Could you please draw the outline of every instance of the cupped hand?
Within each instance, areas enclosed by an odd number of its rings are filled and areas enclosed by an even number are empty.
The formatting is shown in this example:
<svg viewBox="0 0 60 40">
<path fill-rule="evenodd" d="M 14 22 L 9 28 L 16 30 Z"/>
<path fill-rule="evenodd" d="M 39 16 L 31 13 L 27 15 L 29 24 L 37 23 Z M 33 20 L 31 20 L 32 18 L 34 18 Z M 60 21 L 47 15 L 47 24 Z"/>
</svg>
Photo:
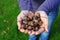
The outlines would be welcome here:
<svg viewBox="0 0 60 40">
<path fill-rule="evenodd" d="M 44 31 L 48 32 L 48 17 L 46 13 L 47 12 L 42 11 L 38 11 L 36 12 L 35 13 L 35 14 L 39 13 L 40 15 L 40 17 L 43 23 L 40 27 L 42 27 L 36 32 L 34 33 L 37 35 L 43 32 Z"/>
<path fill-rule="evenodd" d="M 31 11 L 23 10 L 25 11 L 21 11 L 17 17 L 17 21 L 18 29 L 19 30 L 22 32 L 30 34 L 34 33 L 32 31 L 24 30 L 21 24 L 21 20 L 25 18 L 24 17 L 27 15 L 29 15 L 33 16 L 33 13 Z"/>
</svg>

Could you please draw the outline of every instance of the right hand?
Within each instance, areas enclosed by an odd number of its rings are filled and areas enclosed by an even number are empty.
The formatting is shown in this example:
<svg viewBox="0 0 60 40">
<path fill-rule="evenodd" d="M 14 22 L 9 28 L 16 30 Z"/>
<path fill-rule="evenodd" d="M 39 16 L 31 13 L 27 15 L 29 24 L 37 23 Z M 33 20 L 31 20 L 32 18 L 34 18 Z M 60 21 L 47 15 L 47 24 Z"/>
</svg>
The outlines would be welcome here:
<svg viewBox="0 0 60 40">
<path fill-rule="evenodd" d="M 21 11 L 17 17 L 17 21 L 18 29 L 19 30 L 22 32 L 24 32 L 26 31 L 22 28 L 21 21 L 25 16 L 26 15 L 28 14 L 28 11 L 26 10 L 22 11 Z"/>
<path fill-rule="evenodd" d="M 40 17 L 43 23 L 40 27 L 42 28 L 38 29 L 40 30 L 36 32 L 36 36 L 37 35 L 43 32 L 43 31 L 48 32 L 48 16 L 45 11 L 38 11 L 36 12 L 35 13 L 35 14 L 39 13 L 40 15 Z"/>
<path fill-rule="evenodd" d="M 27 14 L 31 15 L 34 14 L 30 11 L 24 10 L 25 11 L 21 11 L 17 17 L 17 21 L 18 29 L 19 30 L 22 32 L 30 34 L 35 34 L 31 31 L 25 30 L 22 28 L 21 21 L 25 16 L 25 15 L 29 15 Z"/>
</svg>

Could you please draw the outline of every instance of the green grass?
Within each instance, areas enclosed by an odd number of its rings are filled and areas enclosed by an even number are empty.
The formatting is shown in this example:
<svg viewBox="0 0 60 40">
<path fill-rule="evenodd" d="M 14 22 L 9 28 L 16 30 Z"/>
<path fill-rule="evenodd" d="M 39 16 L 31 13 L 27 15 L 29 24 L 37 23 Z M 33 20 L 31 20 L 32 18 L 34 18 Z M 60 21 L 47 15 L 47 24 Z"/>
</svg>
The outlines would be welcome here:
<svg viewBox="0 0 60 40">
<path fill-rule="evenodd" d="M 14 1 L 10 0 L 0 0 L 0 40 L 28 40 L 28 35 L 20 32 L 19 30 L 18 32 L 16 21 L 17 16 L 19 13 L 20 12 L 17 0 L 12 0 Z M 58 16 L 54 23 L 52 27 L 51 34 L 49 38 L 51 40 L 60 40 L 60 11 L 58 15 Z"/>
</svg>

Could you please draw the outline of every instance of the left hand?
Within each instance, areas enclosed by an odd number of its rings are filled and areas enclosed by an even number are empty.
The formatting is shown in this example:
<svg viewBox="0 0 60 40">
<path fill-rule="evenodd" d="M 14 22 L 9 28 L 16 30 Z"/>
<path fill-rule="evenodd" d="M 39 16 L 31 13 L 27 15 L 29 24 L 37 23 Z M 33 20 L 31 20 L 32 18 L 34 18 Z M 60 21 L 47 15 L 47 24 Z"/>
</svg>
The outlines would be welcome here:
<svg viewBox="0 0 60 40">
<path fill-rule="evenodd" d="M 46 13 L 47 12 L 42 11 L 38 11 L 34 13 L 39 13 L 40 15 L 40 17 L 43 23 L 40 27 L 42 28 L 38 29 L 40 30 L 36 32 L 36 36 L 37 35 L 44 31 L 48 32 L 48 17 Z"/>
</svg>

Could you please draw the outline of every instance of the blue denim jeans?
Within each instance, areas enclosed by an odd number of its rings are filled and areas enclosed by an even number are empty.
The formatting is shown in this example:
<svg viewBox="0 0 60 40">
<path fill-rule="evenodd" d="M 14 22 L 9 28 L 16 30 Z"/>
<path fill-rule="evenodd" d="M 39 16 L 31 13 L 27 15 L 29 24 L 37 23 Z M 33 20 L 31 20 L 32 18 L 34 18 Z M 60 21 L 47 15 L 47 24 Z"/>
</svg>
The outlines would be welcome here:
<svg viewBox="0 0 60 40">
<path fill-rule="evenodd" d="M 49 32 L 42 32 L 39 37 L 39 40 L 48 40 L 48 38 L 51 28 L 52 24 L 54 21 L 57 15 L 57 12 L 50 12 L 48 16 L 48 28 Z M 29 35 L 29 40 L 36 40 L 36 35 Z"/>
</svg>

